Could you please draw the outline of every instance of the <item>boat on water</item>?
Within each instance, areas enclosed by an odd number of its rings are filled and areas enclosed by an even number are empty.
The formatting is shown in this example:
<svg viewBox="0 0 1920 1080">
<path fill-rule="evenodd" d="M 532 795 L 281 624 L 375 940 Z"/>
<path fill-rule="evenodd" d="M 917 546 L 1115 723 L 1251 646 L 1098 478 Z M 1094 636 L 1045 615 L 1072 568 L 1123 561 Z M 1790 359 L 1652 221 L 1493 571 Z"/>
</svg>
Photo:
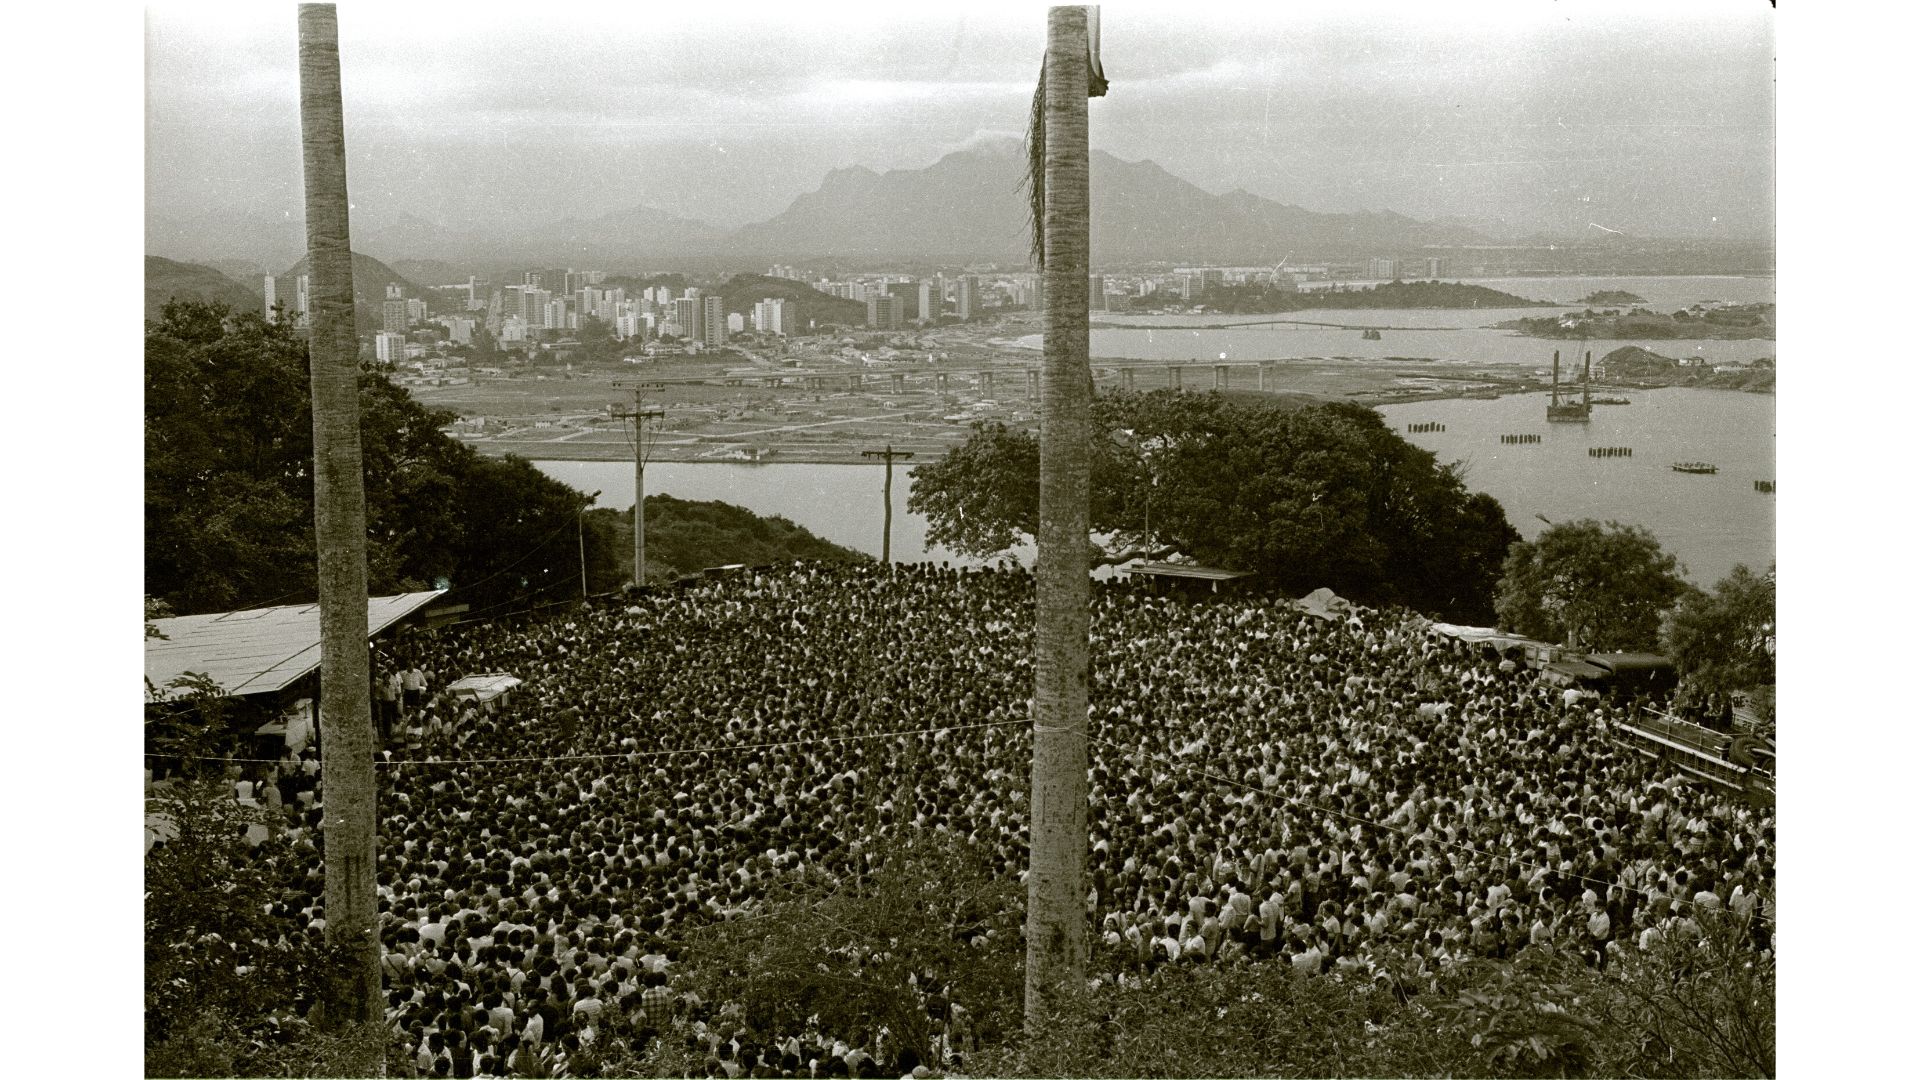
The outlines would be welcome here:
<svg viewBox="0 0 1920 1080">
<path fill-rule="evenodd" d="M 1717 466 L 1709 463 L 1699 462 L 1678 462 L 1672 464 L 1671 468 L 1675 471 L 1697 474 L 1717 474 Z"/>
<path fill-rule="evenodd" d="M 1363 331 L 1363 340 L 1381 340 L 1381 335 L 1379 330 L 1375 329 L 1367 329 Z"/>
<path fill-rule="evenodd" d="M 1599 397 L 1591 399 L 1591 404 L 1596 405 L 1627 405 L 1631 404 L 1630 399 L 1619 397 Z"/>
</svg>

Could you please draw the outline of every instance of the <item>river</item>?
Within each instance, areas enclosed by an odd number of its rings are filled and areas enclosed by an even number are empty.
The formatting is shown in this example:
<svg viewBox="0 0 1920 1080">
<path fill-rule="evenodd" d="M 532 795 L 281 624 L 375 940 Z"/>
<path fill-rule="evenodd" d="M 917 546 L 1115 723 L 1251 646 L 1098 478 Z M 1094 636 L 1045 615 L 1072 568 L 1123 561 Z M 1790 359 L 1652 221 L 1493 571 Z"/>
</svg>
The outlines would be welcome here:
<svg viewBox="0 0 1920 1080">
<path fill-rule="evenodd" d="M 1444 400 L 1382 406 L 1380 411 L 1397 430 L 1421 421 L 1442 423 L 1446 431 L 1406 436 L 1446 461 L 1463 461 L 1468 487 L 1495 495 L 1523 536 L 1534 537 L 1551 521 L 1591 518 L 1644 525 L 1686 566 L 1691 581 L 1708 587 L 1739 562 L 1762 569 L 1774 559 L 1774 496 L 1753 491 L 1753 480 L 1774 480 L 1774 397 L 1709 390 L 1665 389 L 1624 393 L 1632 405 L 1595 407 L 1589 425 L 1545 423 L 1545 395 L 1517 395 L 1495 400 Z M 1556 347 L 1570 363 L 1577 343 L 1527 338 L 1484 327 L 1502 319 L 1543 315 L 1548 308 L 1505 311 L 1334 311 L 1289 313 L 1286 318 L 1434 330 L 1387 330 L 1380 341 L 1363 341 L 1356 330 L 1274 326 L 1195 331 L 1180 324 L 1258 321 L 1266 317 L 1096 317 L 1153 323 L 1154 330 L 1093 330 L 1095 355 L 1170 358 L 1193 356 L 1428 356 L 1444 362 L 1547 366 Z M 762 514 L 783 516 L 831 541 L 875 555 L 881 550 L 880 466 L 807 464 L 656 463 L 646 471 L 649 492 L 733 503 Z M 1774 279 L 1727 277 L 1524 278 L 1473 281 L 1529 298 L 1574 300 L 1600 288 L 1637 292 L 1659 311 L 1706 301 L 1750 302 L 1772 300 Z M 537 467 L 584 492 L 601 491 L 598 506 L 631 507 L 634 489 L 631 465 L 618 462 L 542 461 Z M 897 559 L 976 562 L 926 542 L 928 522 L 906 510 L 911 471 L 903 465 L 894 477 L 893 551 Z M 1640 342 L 1663 355 L 1699 354 L 1721 361 L 1774 355 L 1774 341 Z M 1707 461 L 1720 467 L 1715 475 L 1683 474 L 1669 468 L 1675 461 Z M 1586 453 L 1594 446 L 1631 446 L 1634 457 L 1594 459 Z M 1539 444 L 1504 445 L 1499 435 L 1541 434 Z M 1593 342 L 1597 355 L 1628 342 Z"/>
</svg>

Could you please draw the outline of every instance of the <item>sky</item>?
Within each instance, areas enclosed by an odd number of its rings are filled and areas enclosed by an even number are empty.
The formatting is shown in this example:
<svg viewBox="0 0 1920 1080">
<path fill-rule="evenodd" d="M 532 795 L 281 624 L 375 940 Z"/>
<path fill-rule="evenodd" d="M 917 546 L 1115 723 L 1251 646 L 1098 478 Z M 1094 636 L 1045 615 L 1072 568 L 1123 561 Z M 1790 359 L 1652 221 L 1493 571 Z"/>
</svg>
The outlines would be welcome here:
<svg viewBox="0 0 1920 1080">
<path fill-rule="evenodd" d="M 1687 5 L 1530 1 L 1512 3 L 1284 5 L 1107 4 L 1101 11 L 1101 58 L 1112 89 L 1090 105 L 1091 145 L 1130 160 L 1146 158 L 1215 193 L 1237 189 L 1320 212 L 1374 210 L 1565 234 L 1596 227 L 1654 236 L 1768 239 L 1774 226 L 1774 33 L 1772 9 L 1760 0 L 1691 0 Z M 1046 37 L 1041 5 L 729 5 L 565 8 L 546 15 L 526 6 L 347 3 L 338 5 L 350 181 L 356 211 L 371 223 L 405 214 L 452 226 L 588 217 L 642 204 L 730 228 L 774 216 L 834 168 L 917 169 L 982 138 L 1021 136 Z M 184 220 L 300 214 L 295 16 L 291 5 L 158 4 L 145 9 L 146 211 Z"/>
</svg>

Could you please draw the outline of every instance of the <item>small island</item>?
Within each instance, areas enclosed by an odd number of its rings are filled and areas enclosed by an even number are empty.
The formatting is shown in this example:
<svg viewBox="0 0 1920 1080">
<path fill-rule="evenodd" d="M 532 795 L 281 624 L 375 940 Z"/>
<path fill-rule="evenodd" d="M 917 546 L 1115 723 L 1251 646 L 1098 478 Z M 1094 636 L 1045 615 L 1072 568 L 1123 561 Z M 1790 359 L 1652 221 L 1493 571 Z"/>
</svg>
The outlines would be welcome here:
<svg viewBox="0 0 1920 1080">
<path fill-rule="evenodd" d="M 1638 346 L 1623 346 L 1595 360 L 1593 379 L 1614 386 L 1628 386 L 1641 389 L 1671 387 L 1739 390 L 1758 393 L 1773 393 L 1775 388 L 1775 362 L 1770 356 L 1747 363 L 1709 364 L 1702 359 L 1678 359 L 1664 356 Z"/>
<path fill-rule="evenodd" d="M 1497 328 L 1515 330 L 1528 336 L 1562 339 L 1627 340 L 1698 339 L 1735 340 L 1772 339 L 1775 335 L 1775 304 L 1769 303 L 1711 306 L 1699 304 L 1663 315 L 1643 307 L 1568 312 L 1560 315 L 1512 320 L 1496 324 Z"/>
<path fill-rule="evenodd" d="M 1193 306 L 1210 313 L 1233 314 L 1277 314 L 1309 310 L 1438 309 L 1504 309 L 1555 306 L 1552 302 L 1531 300 L 1478 285 L 1435 281 L 1396 281 L 1370 286 L 1351 287 L 1343 285 L 1311 289 L 1275 288 L 1261 285 L 1211 286 L 1195 299 Z"/>
<path fill-rule="evenodd" d="M 1573 303 L 1591 306 L 1610 306 L 1617 307 L 1647 304 L 1646 299 L 1631 292 L 1623 290 L 1597 290 Z"/>
</svg>

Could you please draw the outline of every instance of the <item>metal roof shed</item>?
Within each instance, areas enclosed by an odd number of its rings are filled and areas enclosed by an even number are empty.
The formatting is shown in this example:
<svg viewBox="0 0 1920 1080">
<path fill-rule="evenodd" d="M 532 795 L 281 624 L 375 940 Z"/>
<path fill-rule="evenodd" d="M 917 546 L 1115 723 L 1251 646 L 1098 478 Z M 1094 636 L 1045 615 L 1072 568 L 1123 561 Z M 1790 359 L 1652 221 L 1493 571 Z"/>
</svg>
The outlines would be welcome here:
<svg viewBox="0 0 1920 1080">
<path fill-rule="evenodd" d="M 1120 571 L 1130 576 L 1139 575 L 1155 579 L 1183 579 L 1210 583 L 1212 590 L 1217 592 L 1221 583 L 1251 576 L 1252 572 L 1181 563 L 1141 561 L 1120 567 Z"/>
<path fill-rule="evenodd" d="M 167 684 L 185 673 L 206 673 L 229 697 L 276 692 L 318 667 L 320 663 L 320 625 L 318 604 L 303 604 L 159 619 L 152 622 L 164 637 L 146 640 L 145 674 L 163 699 L 179 696 Z M 442 595 L 439 590 L 368 599 L 368 630 L 370 638 Z"/>
</svg>

